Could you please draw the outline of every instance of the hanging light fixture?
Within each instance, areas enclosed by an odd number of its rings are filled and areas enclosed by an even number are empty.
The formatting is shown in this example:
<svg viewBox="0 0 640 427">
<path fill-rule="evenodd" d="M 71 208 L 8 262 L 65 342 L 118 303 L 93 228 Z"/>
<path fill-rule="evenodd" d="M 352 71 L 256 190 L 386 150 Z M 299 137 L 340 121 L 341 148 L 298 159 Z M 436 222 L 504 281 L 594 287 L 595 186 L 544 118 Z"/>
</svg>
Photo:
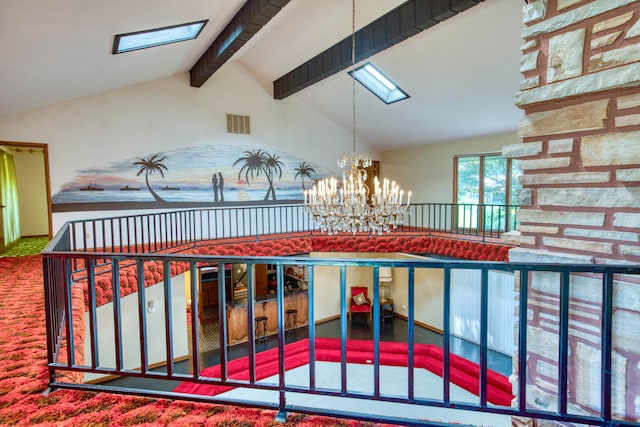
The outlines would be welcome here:
<svg viewBox="0 0 640 427">
<path fill-rule="evenodd" d="M 311 190 L 304 190 L 304 207 L 313 222 L 318 224 L 322 232 L 326 232 L 330 235 L 342 232 L 366 232 L 374 234 L 381 234 L 402 225 L 410 203 L 411 191 L 407 193 L 406 205 L 403 201 L 404 192 L 396 182 L 384 178 L 381 183 L 375 176 L 373 193 L 366 184 L 367 175 L 366 168 L 372 165 L 371 156 L 356 152 L 356 104 L 355 81 L 355 0 L 352 0 L 352 50 L 351 54 L 352 66 L 352 153 L 344 153 L 338 160 L 338 166 L 342 169 L 348 169 L 343 172 L 342 186 L 338 189 L 338 180 L 333 177 L 323 179 L 314 184 Z"/>
</svg>

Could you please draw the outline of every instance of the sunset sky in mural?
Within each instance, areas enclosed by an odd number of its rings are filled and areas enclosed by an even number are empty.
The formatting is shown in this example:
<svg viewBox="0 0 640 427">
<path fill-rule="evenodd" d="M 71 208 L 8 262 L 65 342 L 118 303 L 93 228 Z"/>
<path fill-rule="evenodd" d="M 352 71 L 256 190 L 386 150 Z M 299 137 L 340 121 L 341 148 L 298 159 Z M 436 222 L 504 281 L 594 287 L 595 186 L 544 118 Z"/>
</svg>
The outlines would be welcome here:
<svg viewBox="0 0 640 427">
<path fill-rule="evenodd" d="M 160 160 L 163 156 L 164 177 L 156 170 L 149 175 L 149 182 L 154 191 L 162 191 L 162 196 L 169 201 L 195 201 L 209 198 L 207 193 L 212 193 L 212 174 L 222 173 L 224 180 L 225 201 L 262 200 L 268 188 L 268 182 L 263 172 L 246 183 L 243 172 L 241 179 L 238 175 L 243 163 L 233 166 L 234 162 L 242 156 L 245 151 L 261 149 L 269 154 L 276 155 L 282 163 L 282 176 L 279 180 L 276 173 L 273 184 L 279 200 L 303 199 L 301 177 L 295 178 L 296 170 L 305 160 L 292 156 L 285 152 L 263 147 L 239 146 L 224 144 L 191 146 L 165 152 L 143 153 L 138 157 L 128 158 L 116 163 L 107 164 L 103 166 L 80 169 L 76 172 L 76 177 L 62 186 L 61 190 L 53 196 L 53 203 L 86 203 L 129 201 L 148 201 L 153 199 L 145 185 L 145 172 L 136 177 L 141 167 L 132 163 L 144 158 L 149 158 L 157 154 Z M 326 172 L 321 168 L 307 161 L 315 169 L 314 178 L 326 176 Z M 310 188 L 313 182 L 305 176 L 305 187 Z"/>
</svg>

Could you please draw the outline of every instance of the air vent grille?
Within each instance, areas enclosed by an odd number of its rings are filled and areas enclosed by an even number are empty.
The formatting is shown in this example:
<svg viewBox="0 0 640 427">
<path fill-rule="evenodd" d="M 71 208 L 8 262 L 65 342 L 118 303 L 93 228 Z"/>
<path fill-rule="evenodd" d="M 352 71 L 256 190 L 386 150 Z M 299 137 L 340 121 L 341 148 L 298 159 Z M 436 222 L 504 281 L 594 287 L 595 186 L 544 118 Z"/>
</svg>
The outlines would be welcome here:
<svg viewBox="0 0 640 427">
<path fill-rule="evenodd" d="M 250 134 L 250 116 L 231 114 L 227 114 L 227 133 L 246 134 Z"/>
</svg>

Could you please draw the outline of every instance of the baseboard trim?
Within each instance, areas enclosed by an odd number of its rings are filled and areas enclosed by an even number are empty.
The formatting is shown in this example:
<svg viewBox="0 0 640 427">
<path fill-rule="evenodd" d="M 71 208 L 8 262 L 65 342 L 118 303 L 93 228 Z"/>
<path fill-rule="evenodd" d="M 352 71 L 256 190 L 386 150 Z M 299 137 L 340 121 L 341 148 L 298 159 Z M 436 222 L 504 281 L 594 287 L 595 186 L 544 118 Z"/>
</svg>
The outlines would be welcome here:
<svg viewBox="0 0 640 427">
<path fill-rule="evenodd" d="M 414 325 L 422 327 L 431 331 L 439 334 L 443 334 L 443 330 L 437 328 L 422 322 L 418 321 L 414 321 Z M 316 321 L 315 324 L 317 325 L 336 320 L 340 320 L 340 314 L 321 319 Z M 398 313 L 394 313 L 394 317 L 407 321 L 408 321 L 408 317 Z"/>
<path fill-rule="evenodd" d="M 416 325 L 422 327 L 431 331 L 439 334 L 443 334 L 444 331 L 442 330 L 427 324 L 416 320 L 414 320 L 414 325 Z M 394 313 L 394 317 L 395 317 L 408 321 L 408 317 L 398 313 Z"/>
<path fill-rule="evenodd" d="M 338 314 L 339 315 L 331 316 L 326 318 L 320 319 L 315 321 L 316 326 L 317 325 L 340 319 L 340 315 Z"/>
</svg>

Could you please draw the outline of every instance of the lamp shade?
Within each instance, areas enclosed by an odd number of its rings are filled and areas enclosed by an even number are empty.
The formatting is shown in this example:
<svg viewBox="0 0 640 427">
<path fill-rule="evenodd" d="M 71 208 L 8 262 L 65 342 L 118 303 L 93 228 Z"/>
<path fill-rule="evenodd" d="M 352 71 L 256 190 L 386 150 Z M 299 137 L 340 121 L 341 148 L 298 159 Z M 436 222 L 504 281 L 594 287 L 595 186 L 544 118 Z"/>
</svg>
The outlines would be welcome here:
<svg viewBox="0 0 640 427">
<path fill-rule="evenodd" d="M 379 270 L 379 281 L 382 282 L 388 282 L 392 281 L 392 269 L 389 267 L 380 267 Z"/>
</svg>

